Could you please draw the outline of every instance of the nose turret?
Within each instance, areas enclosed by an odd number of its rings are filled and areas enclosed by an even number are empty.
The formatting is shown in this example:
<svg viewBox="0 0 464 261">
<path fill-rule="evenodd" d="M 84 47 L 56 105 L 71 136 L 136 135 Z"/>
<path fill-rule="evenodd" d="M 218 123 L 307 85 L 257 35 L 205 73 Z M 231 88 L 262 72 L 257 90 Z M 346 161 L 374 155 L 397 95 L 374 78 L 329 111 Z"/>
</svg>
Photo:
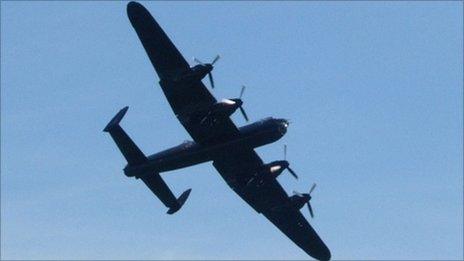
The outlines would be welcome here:
<svg viewBox="0 0 464 261">
<path fill-rule="evenodd" d="M 281 135 L 284 135 L 287 131 L 287 129 L 289 125 L 289 121 L 286 119 L 277 119 L 278 125 L 279 125 L 278 128 Z"/>
</svg>

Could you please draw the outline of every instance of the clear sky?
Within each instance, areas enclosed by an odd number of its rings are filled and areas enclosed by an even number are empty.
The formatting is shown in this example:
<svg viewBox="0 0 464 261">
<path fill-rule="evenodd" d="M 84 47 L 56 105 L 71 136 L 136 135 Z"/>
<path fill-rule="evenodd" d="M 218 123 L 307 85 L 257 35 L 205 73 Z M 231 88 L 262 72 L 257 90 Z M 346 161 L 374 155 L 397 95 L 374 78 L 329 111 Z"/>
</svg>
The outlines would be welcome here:
<svg viewBox="0 0 464 261">
<path fill-rule="evenodd" d="M 463 69 L 462 2 L 415 2 L 143 2 L 186 58 L 197 57 L 207 62 L 219 53 L 222 57 L 215 69 L 216 89 L 212 92 L 218 98 L 238 96 L 242 83 L 247 86 L 244 106 L 253 121 L 270 116 L 290 118 L 292 123 L 286 136 L 276 143 L 256 150 L 264 161 L 281 160 L 283 144 L 288 144 L 288 157 L 301 179 L 297 181 L 287 174 L 278 178 L 287 191 L 307 191 L 314 181 L 318 184 L 311 201 L 316 215 L 310 222 L 330 248 L 334 259 L 463 259 L 463 156 L 462 125 Z M 147 155 L 177 144 L 190 137 L 175 118 L 158 84 L 158 79 L 127 17 L 125 2 L 1 2 L 1 259 L 307 259 L 307 255 L 233 193 L 209 163 L 167 173 L 163 176 L 176 195 L 190 187 L 194 189 L 184 207 L 173 216 L 165 215 L 166 209 L 141 182 L 125 177 L 122 171 L 125 161 L 108 135 L 101 130 L 122 106 L 131 106 L 122 125 Z M 239 113 L 232 117 L 238 126 L 246 124 Z"/>
</svg>

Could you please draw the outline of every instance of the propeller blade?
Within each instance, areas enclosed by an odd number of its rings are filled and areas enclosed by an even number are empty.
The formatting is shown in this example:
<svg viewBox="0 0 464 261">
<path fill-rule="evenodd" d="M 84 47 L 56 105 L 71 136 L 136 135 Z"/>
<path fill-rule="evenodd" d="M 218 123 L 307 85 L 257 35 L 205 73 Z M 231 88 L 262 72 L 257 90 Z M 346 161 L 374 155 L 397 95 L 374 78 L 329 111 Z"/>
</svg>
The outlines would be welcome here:
<svg viewBox="0 0 464 261">
<path fill-rule="evenodd" d="M 241 99 L 246 87 L 243 85 L 242 86 L 240 94 L 239 99 Z"/>
<path fill-rule="evenodd" d="M 220 59 L 220 55 L 217 55 L 211 63 L 211 65 L 215 65 L 213 64 L 218 61 Z"/>
<path fill-rule="evenodd" d="M 296 173 L 289 167 L 287 167 L 288 170 L 295 179 L 298 179 L 298 177 Z"/>
<path fill-rule="evenodd" d="M 243 116 L 248 123 L 249 119 L 246 113 L 245 112 L 245 111 L 241 105 L 239 108 Z"/>
<path fill-rule="evenodd" d="M 199 64 L 203 65 L 205 64 L 198 59 L 194 57 L 193 59 L 194 61 L 195 62 Z"/>
<path fill-rule="evenodd" d="M 313 210 L 310 203 L 309 204 L 309 200 L 308 203 L 307 203 L 311 218 L 314 218 L 314 215 Z"/>
<path fill-rule="evenodd" d="M 210 82 L 212 88 L 214 89 L 214 83 L 211 71 L 210 73 L 208 73 L 209 78 Z"/>
<path fill-rule="evenodd" d="M 316 186 L 316 183 L 314 183 L 310 189 L 309 192 L 310 195 L 315 188 Z"/>
<path fill-rule="evenodd" d="M 303 196 L 304 195 L 299 192 L 294 190 L 293 193 L 293 194 L 298 196 L 303 197 Z"/>
<path fill-rule="evenodd" d="M 287 150 L 287 146 L 288 145 L 284 144 L 284 160 L 286 160 Z"/>
</svg>

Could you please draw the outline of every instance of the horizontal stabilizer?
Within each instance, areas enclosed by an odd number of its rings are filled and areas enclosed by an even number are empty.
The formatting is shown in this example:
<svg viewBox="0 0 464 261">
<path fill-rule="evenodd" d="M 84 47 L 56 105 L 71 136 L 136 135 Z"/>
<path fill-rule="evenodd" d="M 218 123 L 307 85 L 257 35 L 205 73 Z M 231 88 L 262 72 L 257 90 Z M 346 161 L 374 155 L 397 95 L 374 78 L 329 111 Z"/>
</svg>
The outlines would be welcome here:
<svg viewBox="0 0 464 261">
<path fill-rule="evenodd" d="M 161 201 L 169 209 L 167 213 L 172 214 L 178 211 L 186 201 L 191 191 L 191 189 L 186 190 L 180 197 L 176 199 L 172 192 L 158 173 L 154 173 L 144 168 L 144 167 L 148 160 L 141 150 L 137 146 L 122 128 L 119 124 L 129 108 L 126 106 L 117 113 L 110 121 L 105 128 L 104 131 L 109 133 L 113 139 L 128 163 L 128 165 L 125 169 L 125 172 L 131 169 L 135 177 L 140 178 L 146 185 Z"/>
</svg>

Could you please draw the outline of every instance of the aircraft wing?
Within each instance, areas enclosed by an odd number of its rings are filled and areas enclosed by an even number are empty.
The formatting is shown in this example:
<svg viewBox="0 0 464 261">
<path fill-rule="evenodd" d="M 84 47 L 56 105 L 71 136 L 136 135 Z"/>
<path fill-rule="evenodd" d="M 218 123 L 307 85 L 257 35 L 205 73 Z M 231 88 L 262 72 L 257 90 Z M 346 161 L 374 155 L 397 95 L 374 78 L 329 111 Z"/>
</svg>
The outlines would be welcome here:
<svg viewBox="0 0 464 261">
<path fill-rule="evenodd" d="M 181 123 L 196 142 L 206 144 L 211 140 L 217 142 L 239 136 L 239 131 L 232 121 L 228 118 L 216 119 L 219 121 L 212 127 L 204 124 L 200 124 L 201 120 L 205 115 L 205 110 L 217 102 L 203 83 L 200 80 L 192 85 L 187 85 L 170 81 L 173 78 L 190 69 L 188 64 L 181 54 L 149 12 L 141 4 L 134 2 L 130 2 L 127 7 L 127 11 L 129 19 L 145 49 L 148 56 L 160 79 L 160 84 L 164 93 L 174 112 Z"/>
<path fill-rule="evenodd" d="M 198 81 L 192 85 L 177 84 L 169 80 L 176 77 L 189 69 L 189 65 L 159 25 L 147 10 L 141 4 L 130 2 L 127 8 L 128 17 L 147 53 L 160 79 L 160 85 L 178 119 L 197 143 L 205 144 L 230 140 L 240 135 L 239 131 L 229 117 L 214 119 L 219 121 L 212 125 L 200 124 L 205 109 L 217 102 L 202 82 Z M 249 189 L 246 184 L 256 173 L 259 167 L 263 165 L 262 161 L 253 149 L 235 148 L 214 156 L 213 165 L 219 172 L 233 190 L 258 212 L 264 215 L 294 242 L 310 255 L 316 258 L 323 260 L 330 258 L 330 252 L 322 241 L 300 212 L 288 206 L 289 201 L 288 196 L 277 180 L 273 179 L 258 189 Z"/>
<path fill-rule="evenodd" d="M 290 205 L 288 195 L 276 179 L 269 179 L 259 188 L 247 186 L 249 180 L 254 177 L 258 169 L 262 166 L 263 162 L 253 149 L 244 150 L 237 147 L 237 150 L 231 150 L 221 155 L 215 155 L 213 163 L 214 166 L 234 191 L 259 213 L 261 213 L 269 220 L 291 240 L 308 254 L 313 257 L 320 260 L 329 260 L 331 256 L 329 249 L 301 213 L 301 212 Z"/>
<path fill-rule="evenodd" d="M 146 51 L 151 62 L 160 78 L 161 79 L 168 79 L 176 76 L 180 72 L 188 70 L 190 66 L 165 33 L 160 27 L 148 11 L 141 4 L 134 2 L 130 2 L 127 7 L 127 13 L 131 23 L 134 28 Z"/>
</svg>

